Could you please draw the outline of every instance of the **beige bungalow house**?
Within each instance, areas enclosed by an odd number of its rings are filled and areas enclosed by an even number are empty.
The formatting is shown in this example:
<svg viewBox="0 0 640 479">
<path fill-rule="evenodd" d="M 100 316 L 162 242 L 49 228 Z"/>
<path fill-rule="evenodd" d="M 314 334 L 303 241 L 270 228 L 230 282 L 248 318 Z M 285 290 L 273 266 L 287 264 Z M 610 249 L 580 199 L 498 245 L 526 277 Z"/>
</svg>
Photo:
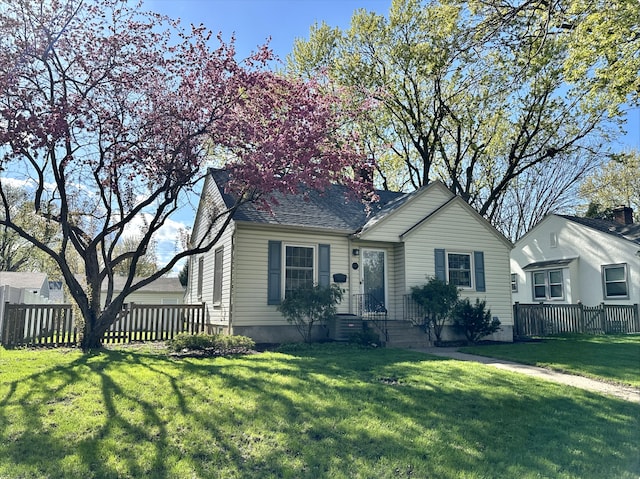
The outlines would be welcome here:
<svg viewBox="0 0 640 479">
<path fill-rule="evenodd" d="M 412 193 L 378 191 L 379 199 L 368 211 L 360 201 L 347 198 L 343 187 L 335 186 L 322 194 L 310 191 L 306 198 L 301 195 L 278 195 L 268 211 L 248 202 L 239 208 L 218 242 L 208 253 L 191 257 L 185 303 L 206 303 L 210 331 L 251 336 L 255 341 L 268 343 L 301 340 L 294 327 L 290 325 L 276 309 L 288 291 L 305 284 L 314 283 L 322 285 L 339 284 L 343 291 L 343 300 L 338 306 L 338 320 L 348 324 L 384 315 L 385 325 L 408 325 L 415 340 L 424 344 L 420 329 L 412 326 L 409 296 L 411 286 L 424 284 L 432 276 L 454 283 L 461 289 L 461 297 L 485 299 L 492 315 L 499 318 L 502 329 L 486 339 L 511 341 L 513 328 L 509 260 L 512 244 L 463 200 L 449 191 L 441 182 L 436 181 Z M 223 190 L 227 176 L 224 170 L 212 169 L 206 180 L 192 231 L 192 242 L 198 241 L 205 233 L 212 208 L 229 208 L 235 200 Z"/>
</svg>

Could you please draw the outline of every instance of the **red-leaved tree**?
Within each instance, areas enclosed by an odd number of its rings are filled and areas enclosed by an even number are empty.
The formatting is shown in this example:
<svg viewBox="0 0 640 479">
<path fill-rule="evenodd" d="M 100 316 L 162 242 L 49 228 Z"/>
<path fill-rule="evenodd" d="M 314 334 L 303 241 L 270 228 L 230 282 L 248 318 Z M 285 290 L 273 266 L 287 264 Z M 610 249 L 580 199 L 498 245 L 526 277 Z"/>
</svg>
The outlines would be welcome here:
<svg viewBox="0 0 640 479">
<path fill-rule="evenodd" d="M 205 27 L 193 27 L 187 32 L 177 22 L 118 0 L 15 0 L 0 7 L 0 191 L 1 223 L 45 252 L 56 262 L 83 319 L 82 349 L 87 350 L 101 346 L 101 337 L 117 317 L 126 296 L 167 273 L 184 257 L 209 250 L 221 234 L 241 201 L 265 200 L 272 191 L 295 192 L 301 183 L 321 191 L 332 182 L 346 184 L 361 197 L 369 186 L 353 174 L 368 166 L 355 147 L 356 139 L 345 128 L 339 98 L 323 93 L 313 81 L 303 81 L 268 71 L 271 52 L 265 45 L 245 61 L 236 61 L 233 42 L 213 41 Z M 201 181 L 212 153 L 225 159 L 237 205 L 210 217 L 216 232 L 205 241 L 178 253 L 154 274 L 141 280 L 135 277 L 136 266 L 153 241 L 153 237 Z M 21 218 L 12 214 L 7 177 L 28 181 L 32 185 L 33 213 L 56 229 L 58 241 L 45 243 Z M 125 229 L 144 213 L 146 220 L 137 248 L 121 251 Z M 122 292 L 113 292 L 113 269 L 126 260 L 131 265 Z M 75 276 L 69 260 L 81 257 L 82 277 Z M 103 282 L 107 283 L 106 296 L 100 293 Z"/>
</svg>

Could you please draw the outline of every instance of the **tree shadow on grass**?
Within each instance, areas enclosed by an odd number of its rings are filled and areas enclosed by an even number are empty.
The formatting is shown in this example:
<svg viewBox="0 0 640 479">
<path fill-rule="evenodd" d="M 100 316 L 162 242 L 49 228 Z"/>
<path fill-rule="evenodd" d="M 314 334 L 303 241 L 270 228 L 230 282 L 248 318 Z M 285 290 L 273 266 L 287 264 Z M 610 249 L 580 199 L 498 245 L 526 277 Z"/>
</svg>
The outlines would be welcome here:
<svg viewBox="0 0 640 479">
<path fill-rule="evenodd" d="M 199 477 L 636 477 L 640 469 L 636 455 L 639 408 L 635 405 L 479 366 L 397 350 L 359 351 L 348 347 L 283 354 L 273 353 L 233 359 L 192 359 L 176 361 L 164 357 L 125 351 L 103 351 L 0 385 L 0 464 L 14 465 L 17 477 L 175 477 L 178 473 Z M 94 401 L 94 420 L 80 423 L 75 435 L 52 427 L 46 413 L 74 415 L 74 403 L 83 392 Z M 10 426 L 21 417 L 22 427 Z M 84 404 L 82 414 L 91 412 Z"/>
</svg>

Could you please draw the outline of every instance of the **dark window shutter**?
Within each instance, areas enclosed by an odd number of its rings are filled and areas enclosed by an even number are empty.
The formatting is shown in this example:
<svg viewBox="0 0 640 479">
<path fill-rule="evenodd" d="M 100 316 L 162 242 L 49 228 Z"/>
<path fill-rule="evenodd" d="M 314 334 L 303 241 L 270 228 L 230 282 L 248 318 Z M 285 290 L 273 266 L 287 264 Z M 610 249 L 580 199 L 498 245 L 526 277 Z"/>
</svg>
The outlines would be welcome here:
<svg viewBox="0 0 640 479">
<path fill-rule="evenodd" d="M 483 252 L 479 251 L 475 251 L 474 254 L 475 278 L 475 290 L 479 292 L 486 292 L 485 275 L 484 260 L 484 256 Z"/>
<path fill-rule="evenodd" d="M 269 241 L 268 246 L 268 305 L 275 305 L 280 304 L 282 295 L 281 292 L 281 273 L 282 261 L 281 257 L 282 253 L 282 246 L 280 241 Z"/>
<path fill-rule="evenodd" d="M 198 260 L 197 293 L 198 299 L 202 299 L 203 287 L 204 262 L 204 258 L 200 257 Z"/>
<path fill-rule="evenodd" d="M 445 249 L 435 249 L 435 276 L 438 280 L 446 282 L 446 276 L 445 255 Z"/>
<path fill-rule="evenodd" d="M 224 248 L 220 248 L 215 250 L 214 257 L 214 270 L 213 293 L 213 303 L 217 304 L 221 303 L 222 299 L 222 290 L 223 270 Z"/>
<path fill-rule="evenodd" d="M 324 287 L 330 287 L 330 245 L 326 244 L 320 244 L 318 248 L 318 262 L 319 266 L 318 277 L 318 282 L 319 286 Z"/>
</svg>

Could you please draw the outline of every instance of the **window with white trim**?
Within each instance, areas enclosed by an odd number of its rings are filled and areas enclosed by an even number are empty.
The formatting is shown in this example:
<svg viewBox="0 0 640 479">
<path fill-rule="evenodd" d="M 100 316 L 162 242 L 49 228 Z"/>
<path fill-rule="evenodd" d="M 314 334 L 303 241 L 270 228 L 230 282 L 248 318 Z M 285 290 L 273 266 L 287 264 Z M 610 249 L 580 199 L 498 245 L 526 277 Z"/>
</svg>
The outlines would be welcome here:
<svg viewBox="0 0 640 479">
<path fill-rule="evenodd" d="M 448 282 L 462 288 L 472 288 L 472 255 L 467 253 L 447 253 Z"/>
<path fill-rule="evenodd" d="M 543 300 L 547 299 L 556 300 L 560 300 L 564 298 L 563 276 L 561 269 L 550 270 L 536 271 L 532 273 L 533 279 L 533 294 L 534 300 Z"/>
<path fill-rule="evenodd" d="M 313 286 L 315 277 L 314 264 L 314 247 L 287 245 L 285 246 L 284 283 L 285 296 L 291 291 L 302 288 L 309 288 Z"/>
<path fill-rule="evenodd" d="M 513 273 L 512 273 L 510 277 L 511 279 L 511 291 L 514 292 L 518 292 L 518 281 L 517 274 Z"/>
<path fill-rule="evenodd" d="M 628 291 L 627 264 L 602 265 L 602 276 L 604 293 L 605 299 L 625 299 L 629 297 Z"/>
</svg>

